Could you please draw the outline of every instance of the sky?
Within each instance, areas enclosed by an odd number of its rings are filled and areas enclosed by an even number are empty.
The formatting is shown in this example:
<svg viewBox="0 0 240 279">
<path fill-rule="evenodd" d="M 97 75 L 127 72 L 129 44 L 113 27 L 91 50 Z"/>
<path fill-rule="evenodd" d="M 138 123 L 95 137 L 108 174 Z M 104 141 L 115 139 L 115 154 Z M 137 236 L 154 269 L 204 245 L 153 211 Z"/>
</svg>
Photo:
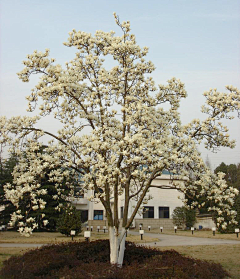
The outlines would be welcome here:
<svg viewBox="0 0 240 279">
<path fill-rule="evenodd" d="M 225 90 L 225 86 L 230 84 L 240 89 L 240 0 L 147 0 L 123 0 L 119 1 L 111 0 L 20 0 L 0 0 L 0 114 L 9 117 L 19 115 L 26 115 L 27 102 L 25 98 L 37 82 L 37 76 L 28 83 L 22 83 L 15 74 L 23 69 L 22 61 L 35 50 L 43 51 L 49 47 L 51 57 L 56 58 L 57 63 L 62 64 L 74 58 L 75 50 L 64 46 L 63 42 L 67 41 L 68 34 L 73 28 L 94 34 L 96 30 L 108 31 L 113 30 L 120 34 L 113 17 L 113 12 L 117 13 L 122 21 L 130 20 L 132 33 L 136 35 L 137 43 L 142 47 L 149 47 L 148 59 L 154 63 L 156 69 L 152 75 L 157 84 L 165 84 L 167 80 L 174 76 L 181 79 L 185 84 L 188 96 L 181 104 L 180 110 L 183 124 L 189 122 L 194 118 L 204 119 L 204 115 L 200 111 L 204 101 L 203 92 L 216 87 L 220 92 Z M 229 128 L 230 137 L 236 140 L 236 149 L 222 148 L 216 154 L 206 150 L 201 146 L 199 148 L 205 161 L 208 157 L 213 170 L 223 161 L 227 164 L 240 163 L 240 120 L 235 113 L 236 119 L 224 122 Z M 56 129 L 54 121 L 44 121 L 40 123 L 49 130 Z"/>
</svg>

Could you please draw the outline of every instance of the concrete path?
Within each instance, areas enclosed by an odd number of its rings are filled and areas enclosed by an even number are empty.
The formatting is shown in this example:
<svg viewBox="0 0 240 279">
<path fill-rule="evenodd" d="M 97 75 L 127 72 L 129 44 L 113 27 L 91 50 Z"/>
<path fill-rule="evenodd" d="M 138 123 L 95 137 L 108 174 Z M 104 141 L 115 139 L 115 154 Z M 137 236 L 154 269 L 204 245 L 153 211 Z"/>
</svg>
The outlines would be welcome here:
<svg viewBox="0 0 240 279">
<path fill-rule="evenodd" d="M 182 236 L 177 235 L 157 234 L 145 232 L 143 236 L 143 241 L 144 239 L 144 235 L 155 238 L 159 238 L 159 241 L 147 243 L 142 244 L 148 246 L 188 246 L 207 245 L 214 245 L 235 244 L 239 244 L 240 246 L 240 241 L 236 240 L 215 239 L 211 238 L 206 238 Z M 135 232 L 131 231 L 128 233 L 135 235 L 139 235 L 139 239 L 140 237 L 139 232 Z"/>
<path fill-rule="evenodd" d="M 216 245 L 239 244 L 240 246 L 240 241 L 236 240 L 215 239 L 211 238 L 203 238 L 190 236 L 186 236 L 172 235 L 151 233 L 145 232 L 143 239 L 144 241 L 144 236 L 148 236 L 153 238 L 157 238 L 160 240 L 159 241 L 147 243 L 140 244 L 140 245 L 151 246 L 187 246 L 208 245 Z M 0 247 L 27 247 L 31 248 L 40 247 L 47 244 L 20 243 L 0 243 Z M 139 232 L 130 231 L 129 234 L 136 235 L 140 237 Z"/>
</svg>

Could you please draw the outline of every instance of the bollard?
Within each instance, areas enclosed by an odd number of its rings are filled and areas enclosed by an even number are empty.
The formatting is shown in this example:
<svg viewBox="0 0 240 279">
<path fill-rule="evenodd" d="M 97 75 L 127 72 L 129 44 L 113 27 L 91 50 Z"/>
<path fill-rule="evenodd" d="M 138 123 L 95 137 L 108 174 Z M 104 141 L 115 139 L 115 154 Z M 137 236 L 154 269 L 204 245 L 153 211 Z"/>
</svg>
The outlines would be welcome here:
<svg viewBox="0 0 240 279">
<path fill-rule="evenodd" d="M 106 230 L 106 226 L 103 226 L 104 234 Z"/>
<path fill-rule="evenodd" d="M 90 242 L 89 241 L 91 235 L 91 232 L 90 231 L 86 231 L 85 230 L 84 235 L 86 242 Z"/>
<path fill-rule="evenodd" d="M 73 240 L 74 235 L 75 237 L 76 231 L 75 230 L 71 230 L 70 234 L 72 238 L 72 242 Z"/>
</svg>

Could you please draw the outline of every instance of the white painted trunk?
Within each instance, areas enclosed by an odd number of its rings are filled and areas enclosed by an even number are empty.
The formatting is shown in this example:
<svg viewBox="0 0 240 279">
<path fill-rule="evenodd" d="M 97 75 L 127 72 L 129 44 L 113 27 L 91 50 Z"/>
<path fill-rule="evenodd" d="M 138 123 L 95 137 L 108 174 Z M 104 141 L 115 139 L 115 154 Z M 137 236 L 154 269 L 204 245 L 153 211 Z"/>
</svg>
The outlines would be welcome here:
<svg viewBox="0 0 240 279">
<path fill-rule="evenodd" d="M 110 227 L 108 228 L 109 232 L 110 252 L 110 263 L 113 264 L 117 264 L 118 266 L 122 266 L 124 257 L 125 248 L 126 232 L 125 228 L 123 228 L 119 236 L 117 233 L 114 227 Z"/>
</svg>

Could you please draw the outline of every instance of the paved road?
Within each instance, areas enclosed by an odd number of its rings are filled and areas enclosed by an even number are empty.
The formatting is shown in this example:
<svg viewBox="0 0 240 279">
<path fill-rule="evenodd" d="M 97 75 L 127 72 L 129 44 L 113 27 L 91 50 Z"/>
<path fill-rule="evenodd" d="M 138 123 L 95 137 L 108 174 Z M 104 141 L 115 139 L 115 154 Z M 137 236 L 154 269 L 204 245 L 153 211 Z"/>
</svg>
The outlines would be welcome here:
<svg viewBox="0 0 240 279">
<path fill-rule="evenodd" d="M 240 246 L 240 241 L 236 240 L 215 239 L 211 238 L 190 237 L 185 236 L 173 235 L 150 233 L 147 232 L 143 235 L 159 239 L 159 241 L 147 243 L 143 243 L 142 245 L 151 246 L 187 246 L 208 245 L 216 245 L 235 244 L 239 244 Z M 34 247 L 40 247 L 45 244 L 43 244 L 13 243 L 0 243 L 0 247 Z M 139 235 L 139 232 L 130 231 L 129 233 L 135 235 Z"/>
<path fill-rule="evenodd" d="M 190 237 L 185 236 L 173 235 L 148 233 L 145 233 L 144 235 L 159 239 L 159 241 L 144 244 L 142 245 L 151 246 L 187 246 L 208 245 L 214 245 L 235 244 L 239 244 L 240 246 L 240 241 L 236 240 L 215 239 L 211 238 L 206 238 L 194 237 L 190 236 Z M 130 234 L 137 235 L 139 235 L 139 232 L 135 232 L 131 231 Z M 143 235 L 143 239 L 144 239 L 144 236 Z"/>
</svg>

